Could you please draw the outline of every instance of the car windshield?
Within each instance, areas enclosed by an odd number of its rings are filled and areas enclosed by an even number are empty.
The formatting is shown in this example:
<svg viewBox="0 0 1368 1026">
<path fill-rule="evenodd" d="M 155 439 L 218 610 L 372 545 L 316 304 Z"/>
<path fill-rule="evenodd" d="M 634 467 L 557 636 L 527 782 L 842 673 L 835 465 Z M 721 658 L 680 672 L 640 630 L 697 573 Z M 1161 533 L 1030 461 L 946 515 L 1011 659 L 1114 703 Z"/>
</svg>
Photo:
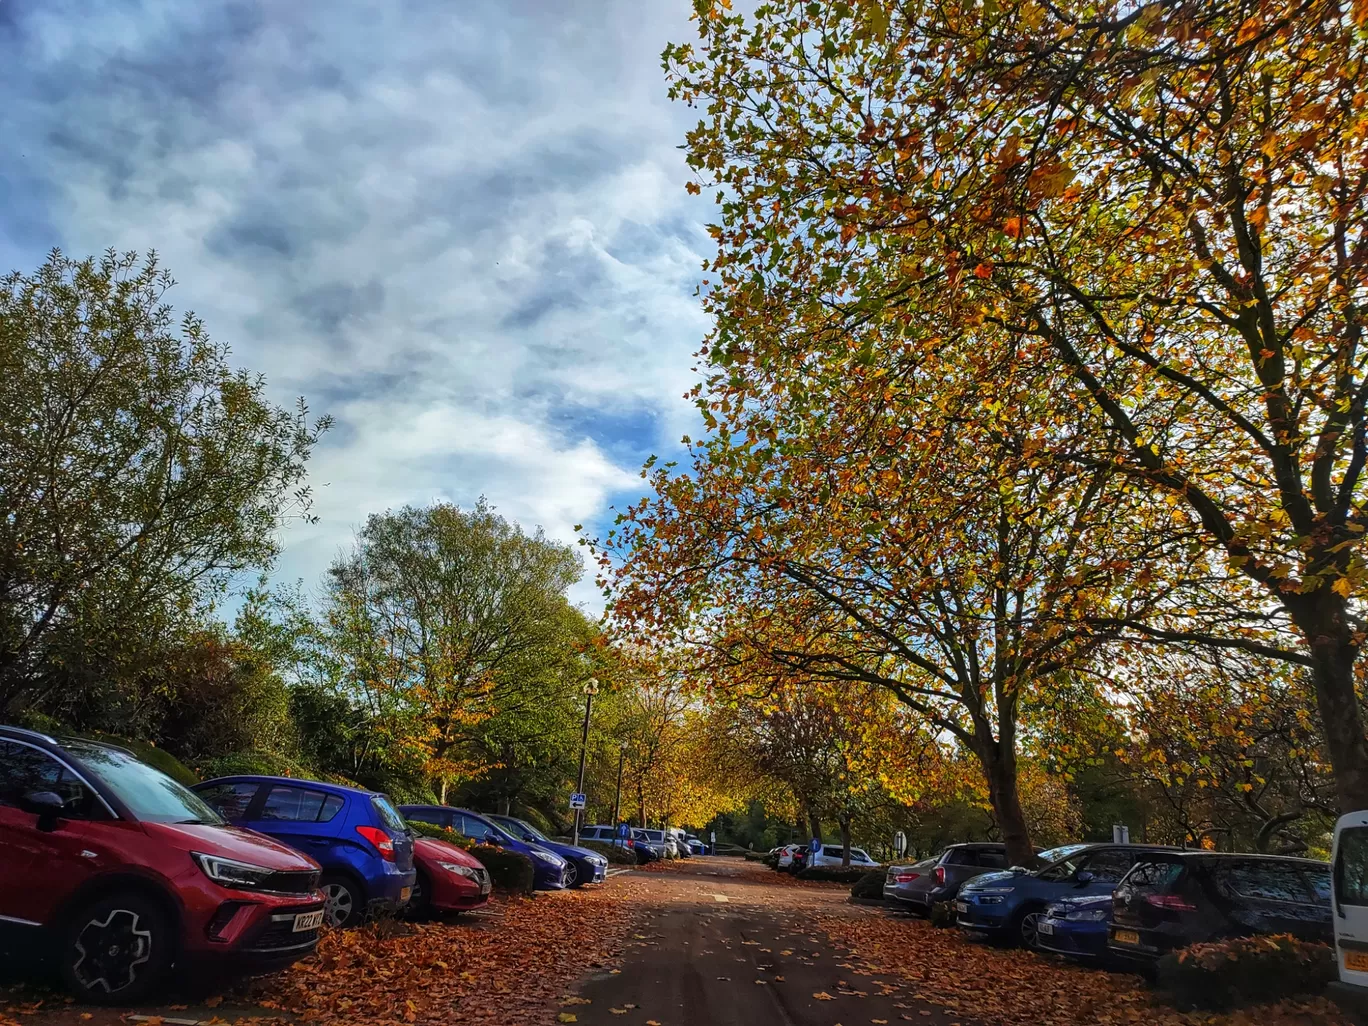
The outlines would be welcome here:
<svg viewBox="0 0 1368 1026">
<path fill-rule="evenodd" d="M 1037 865 L 1045 866 L 1063 860 L 1087 847 L 1087 844 L 1070 844 L 1047 850 L 1036 855 Z"/>
<path fill-rule="evenodd" d="M 79 758 L 84 768 L 110 788 L 137 819 L 144 822 L 218 825 L 225 823 L 222 817 L 193 792 L 168 776 L 122 751 L 97 745 L 69 744 L 66 749 Z"/>
<path fill-rule="evenodd" d="M 495 817 L 497 824 L 505 828 L 524 841 L 550 841 L 545 835 L 530 824 L 524 821 L 508 817 Z"/>
</svg>

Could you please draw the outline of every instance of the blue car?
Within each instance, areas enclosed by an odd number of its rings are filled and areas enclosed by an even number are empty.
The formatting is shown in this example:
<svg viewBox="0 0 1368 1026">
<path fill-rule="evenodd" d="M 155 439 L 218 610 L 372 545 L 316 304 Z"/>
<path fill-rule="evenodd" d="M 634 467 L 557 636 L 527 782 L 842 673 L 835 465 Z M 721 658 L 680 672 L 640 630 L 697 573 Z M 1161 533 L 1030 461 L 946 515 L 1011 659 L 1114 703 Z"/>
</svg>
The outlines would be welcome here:
<svg viewBox="0 0 1368 1026">
<path fill-rule="evenodd" d="M 567 888 L 570 865 L 566 860 L 540 843 L 530 843 L 520 839 L 482 814 L 467 810 L 435 805 L 402 805 L 399 810 L 405 818 L 449 829 L 478 842 L 495 846 L 526 855 L 531 860 L 534 870 L 534 887 L 539 890 L 557 890 Z"/>
<path fill-rule="evenodd" d="M 589 849 L 552 840 L 527 822 L 513 817 L 497 815 L 489 815 L 488 819 L 526 843 L 533 844 L 551 851 L 568 861 L 567 885 L 575 889 L 589 883 L 599 883 L 606 880 L 608 862 L 605 857 Z"/>
<path fill-rule="evenodd" d="M 1081 961 L 1098 962 L 1106 961 L 1108 957 L 1109 926 L 1112 918 L 1113 900 L 1111 893 L 1065 898 L 1047 907 L 1045 914 L 1037 923 L 1037 949 L 1067 956 Z"/>
<path fill-rule="evenodd" d="M 1147 845 L 1077 844 L 1049 850 L 1038 857 L 1045 867 L 1034 872 L 1021 868 L 984 874 L 967 881 L 960 889 L 955 905 L 958 926 L 969 930 L 987 934 L 1000 941 L 1033 949 L 1039 946 L 1039 925 L 1049 906 L 1067 898 L 1110 894 L 1138 858 L 1162 849 Z"/>
<path fill-rule="evenodd" d="M 308 855 L 323 868 L 320 885 L 326 896 L 325 920 L 337 928 L 357 923 L 369 913 L 397 911 L 408 903 L 416 879 L 412 838 L 400 814 L 385 795 L 356 788 L 300 779 L 262 776 L 233 776 L 208 780 L 192 789 L 231 823 L 266 834 Z"/>
</svg>

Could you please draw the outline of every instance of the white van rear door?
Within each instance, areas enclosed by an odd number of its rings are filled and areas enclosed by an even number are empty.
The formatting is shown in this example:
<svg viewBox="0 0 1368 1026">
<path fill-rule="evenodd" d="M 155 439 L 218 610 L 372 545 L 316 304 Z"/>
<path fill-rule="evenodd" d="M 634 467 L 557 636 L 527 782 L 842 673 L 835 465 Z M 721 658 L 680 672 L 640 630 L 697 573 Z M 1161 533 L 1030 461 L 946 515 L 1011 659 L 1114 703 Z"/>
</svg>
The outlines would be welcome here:
<svg viewBox="0 0 1368 1026">
<path fill-rule="evenodd" d="M 1332 879 L 1334 911 L 1333 918 L 1341 979 L 1344 983 L 1368 988 L 1368 810 L 1343 815 L 1336 824 L 1335 834 Z"/>
</svg>

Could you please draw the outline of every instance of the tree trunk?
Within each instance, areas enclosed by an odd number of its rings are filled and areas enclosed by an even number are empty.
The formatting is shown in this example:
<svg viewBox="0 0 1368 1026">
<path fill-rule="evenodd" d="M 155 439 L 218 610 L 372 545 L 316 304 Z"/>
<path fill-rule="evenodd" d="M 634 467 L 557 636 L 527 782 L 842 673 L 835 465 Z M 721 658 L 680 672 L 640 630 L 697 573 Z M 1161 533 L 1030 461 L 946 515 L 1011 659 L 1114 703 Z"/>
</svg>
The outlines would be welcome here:
<svg viewBox="0 0 1368 1026">
<path fill-rule="evenodd" d="M 839 823 L 842 845 L 842 868 L 849 868 L 851 859 L 851 816 L 847 814 L 839 817 Z"/>
<path fill-rule="evenodd" d="M 821 822 L 815 811 L 809 810 L 808 815 L 809 824 L 811 831 L 810 836 L 810 840 L 815 840 L 820 843 L 822 839 Z"/>
<path fill-rule="evenodd" d="M 1326 749 L 1332 766 L 1341 813 L 1368 809 L 1368 744 L 1354 682 L 1354 664 L 1359 654 L 1346 621 L 1344 600 L 1326 589 L 1303 607 L 1291 608 L 1294 620 L 1308 640 L 1313 663 L 1312 676 Z"/>
<path fill-rule="evenodd" d="M 445 805 L 447 801 L 448 781 L 444 776 L 440 783 L 440 804 Z"/>
<path fill-rule="evenodd" d="M 1009 864 L 1029 868 L 1035 859 L 1029 831 L 1020 802 L 1015 752 L 1007 751 L 1002 743 L 991 743 L 984 752 L 978 753 L 989 785 L 990 802 L 1007 851 Z"/>
<path fill-rule="evenodd" d="M 500 805 L 501 815 L 507 816 L 511 814 L 511 801 L 509 797 L 506 796 L 500 799 Z"/>
</svg>

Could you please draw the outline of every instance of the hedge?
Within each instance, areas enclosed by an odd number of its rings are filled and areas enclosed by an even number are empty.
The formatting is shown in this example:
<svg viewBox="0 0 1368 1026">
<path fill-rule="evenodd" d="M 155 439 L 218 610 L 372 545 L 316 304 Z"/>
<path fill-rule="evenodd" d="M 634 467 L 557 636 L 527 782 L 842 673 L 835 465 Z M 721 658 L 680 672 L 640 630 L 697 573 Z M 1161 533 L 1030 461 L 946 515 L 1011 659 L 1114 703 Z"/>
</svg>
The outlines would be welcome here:
<svg viewBox="0 0 1368 1026">
<path fill-rule="evenodd" d="M 857 898 L 882 899 L 883 895 L 883 890 L 886 874 L 880 869 L 863 873 L 851 888 L 851 896 Z"/>
<path fill-rule="evenodd" d="M 616 846 L 594 841 L 581 841 L 580 846 L 596 852 L 607 858 L 611 864 L 636 865 L 638 860 L 633 850 L 620 846 Z"/>
<path fill-rule="evenodd" d="M 1243 938 L 1194 946 L 1163 956 L 1157 964 L 1157 984 L 1173 1004 L 1183 1010 L 1198 1009 L 1221 1010 L 1320 993 L 1337 975 L 1336 956 L 1330 947 L 1284 934 Z"/>
<path fill-rule="evenodd" d="M 524 855 L 504 849 L 478 843 L 449 829 L 414 820 L 407 820 L 407 824 L 414 833 L 448 842 L 464 849 L 484 865 L 488 871 L 494 887 L 515 893 L 531 894 L 534 888 L 535 871 L 531 859 Z"/>
<path fill-rule="evenodd" d="M 806 867 L 796 874 L 798 879 L 803 880 L 823 881 L 854 884 L 871 871 L 866 868 L 860 867 L 818 867 Z M 882 875 L 882 869 L 878 872 Z"/>
<path fill-rule="evenodd" d="M 931 924 L 936 927 L 950 927 L 956 924 L 957 914 L 954 910 L 954 901 L 940 901 L 932 904 L 928 914 L 928 918 Z"/>
</svg>

